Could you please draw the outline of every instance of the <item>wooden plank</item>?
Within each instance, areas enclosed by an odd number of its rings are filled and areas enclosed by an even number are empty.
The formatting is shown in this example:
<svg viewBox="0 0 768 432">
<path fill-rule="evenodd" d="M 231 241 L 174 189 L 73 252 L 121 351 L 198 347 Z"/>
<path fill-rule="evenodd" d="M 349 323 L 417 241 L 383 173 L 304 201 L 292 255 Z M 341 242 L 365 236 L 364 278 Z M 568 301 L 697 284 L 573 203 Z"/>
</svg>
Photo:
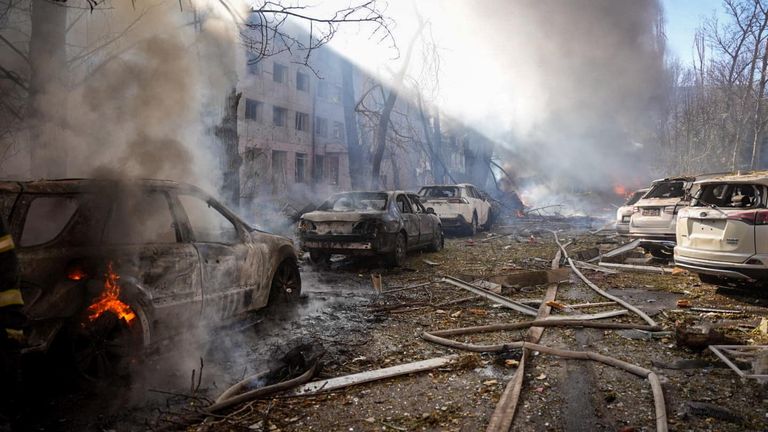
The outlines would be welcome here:
<svg viewBox="0 0 768 432">
<path fill-rule="evenodd" d="M 323 380 L 308 383 L 294 389 L 288 394 L 298 396 L 315 394 L 323 392 L 331 391 L 350 386 L 399 376 L 414 373 L 430 370 L 449 365 L 459 358 L 458 354 L 441 357 L 379 369 Z"/>
</svg>

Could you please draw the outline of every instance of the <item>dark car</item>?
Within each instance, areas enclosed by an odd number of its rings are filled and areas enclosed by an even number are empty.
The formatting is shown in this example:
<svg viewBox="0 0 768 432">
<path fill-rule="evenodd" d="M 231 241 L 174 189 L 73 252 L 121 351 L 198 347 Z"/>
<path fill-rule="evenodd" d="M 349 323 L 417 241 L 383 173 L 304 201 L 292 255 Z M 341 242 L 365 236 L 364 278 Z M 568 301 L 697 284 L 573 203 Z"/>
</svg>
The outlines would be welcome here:
<svg viewBox="0 0 768 432">
<path fill-rule="evenodd" d="M 122 366 L 129 353 L 142 352 L 156 341 L 189 329 L 191 323 L 220 323 L 245 311 L 260 308 L 273 301 L 295 299 L 300 295 L 301 284 L 295 251 L 290 240 L 255 230 L 218 202 L 194 186 L 168 181 L 68 179 L 25 182 L 0 181 L 0 216 L 8 220 L 13 238 L 17 244 L 22 273 L 22 291 L 29 322 L 27 352 L 46 351 L 57 336 L 63 336 L 72 347 L 77 367 L 85 374 L 102 375 Z"/>
<path fill-rule="evenodd" d="M 425 248 L 435 252 L 443 248 L 444 238 L 440 218 L 431 211 L 424 208 L 417 194 L 399 191 L 379 191 L 377 192 L 349 192 L 334 194 L 315 211 L 304 214 L 299 222 L 298 229 L 302 249 L 309 251 L 312 261 L 316 263 L 327 263 L 331 254 L 358 255 L 379 255 L 385 257 L 389 265 L 398 266 L 404 262 L 407 251 Z"/>
</svg>

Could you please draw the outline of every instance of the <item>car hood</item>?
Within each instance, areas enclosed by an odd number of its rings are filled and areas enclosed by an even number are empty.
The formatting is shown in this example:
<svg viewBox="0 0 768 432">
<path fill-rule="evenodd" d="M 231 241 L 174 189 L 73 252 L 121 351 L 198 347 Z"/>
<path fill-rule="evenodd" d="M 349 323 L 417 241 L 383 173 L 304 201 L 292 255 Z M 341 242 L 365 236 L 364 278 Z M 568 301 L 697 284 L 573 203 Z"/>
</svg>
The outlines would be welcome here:
<svg viewBox="0 0 768 432">
<path fill-rule="evenodd" d="M 305 214 L 301 217 L 305 220 L 313 222 L 357 222 L 366 219 L 381 219 L 386 215 L 386 211 L 352 211 L 348 212 L 326 211 L 313 211 Z"/>
</svg>

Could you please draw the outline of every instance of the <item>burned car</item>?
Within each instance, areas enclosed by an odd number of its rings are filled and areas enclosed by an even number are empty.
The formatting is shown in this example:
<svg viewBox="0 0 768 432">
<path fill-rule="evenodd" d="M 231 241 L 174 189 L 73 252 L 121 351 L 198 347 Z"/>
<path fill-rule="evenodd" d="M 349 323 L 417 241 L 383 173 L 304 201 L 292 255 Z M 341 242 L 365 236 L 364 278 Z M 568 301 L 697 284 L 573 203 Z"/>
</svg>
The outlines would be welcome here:
<svg viewBox="0 0 768 432">
<path fill-rule="evenodd" d="M 708 283 L 718 283 L 730 280 L 755 281 L 768 281 L 768 201 L 768 171 L 717 177 L 697 182 L 690 206 L 679 211 L 677 225 L 677 245 L 674 250 L 676 265 L 698 274 L 702 281 Z"/>
<path fill-rule="evenodd" d="M 132 361 L 157 341 L 189 330 L 193 324 L 204 323 L 219 324 L 243 312 L 263 307 L 271 302 L 296 299 L 300 295 L 301 283 L 295 251 L 290 240 L 255 230 L 218 202 L 196 187 L 169 181 L 151 180 L 122 180 L 69 179 L 24 182 L 0 181 L 0 216 L 8 220 L 11 232 L 18 247 L 25 311 L 30 320 L 26 352 L 45 352 L 60 335 L 71 347 L 75 365 L 85 376 L 108 376 L 125 369 L 126 361 Z"/>
<path fill-rule="evenodd" d="M 470 184 L 459 184 L 455 185 L 446 185 L 424 186 L 419 192 L 425 205 L 435 210 L 446 229 L 459 229 L 471 236 L 475 235 L 480 227 L 489 230 L 493 222 L 492 205 L 487 196 Z"/>
<path fill-rule="evenodd" d="M 334 194 L 315 211 L 303 215 L 298 225 L 298 233 L 302 249 L 308 251 L 313 262 L 319 264 L 327 264 L 332 254 L 355 255 L 377 255 L 385 257 L 389 265 L 398 266 L 404 262 L 407 251 L 424 248 L 433 251 L 438 251 L 443 248 L 444 238 L 440 218 L 423 206 L 419 197 L 415 194 L 399 191 L 380 191 L 376 192 L 349 192 Z"/>
</svg>

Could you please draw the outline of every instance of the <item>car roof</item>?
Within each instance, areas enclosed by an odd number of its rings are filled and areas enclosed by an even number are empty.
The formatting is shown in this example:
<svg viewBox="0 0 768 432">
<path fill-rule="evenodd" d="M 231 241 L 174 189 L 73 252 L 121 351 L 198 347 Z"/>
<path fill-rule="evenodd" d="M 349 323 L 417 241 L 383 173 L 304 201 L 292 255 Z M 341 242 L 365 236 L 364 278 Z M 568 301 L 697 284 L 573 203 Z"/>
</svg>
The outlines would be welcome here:
<svg viewBox="0 0 768 432">
<path fill-rule="evenodd" d="M 757 183 L 768 184 L 768 171 L 751 171 L 749 172 L 718 176 L 698 181 L 694 184 L 719 183 L 725 182 L 740 183 Z"/>
<path fill-rule="evenodd" d="M 150 189 L 170 189 L 194 192 L 203 192 L 194 185 L 168 180 L 129 178 L 118 179 L 70 178 L 65 178 L 63 179 L 43 179 L 24 181 L 4 180 L 0 180 L 0 191 L 13 192 L 40 193 L 76 193 L 90 190 L 104 186 L 117 186 L 121 185 L 128 186 L 138 186 Z"/>
<path fill-rule="evenodd" d="M 460 183 L 458 184 L 454 184 L 434 185 L 426 185 L 421 187 L 422 189 L 425 188 L 449 187 L 464 187 L 471 186 L 475 187 L 471 184 L 467 183 Z"/>
</svg>

